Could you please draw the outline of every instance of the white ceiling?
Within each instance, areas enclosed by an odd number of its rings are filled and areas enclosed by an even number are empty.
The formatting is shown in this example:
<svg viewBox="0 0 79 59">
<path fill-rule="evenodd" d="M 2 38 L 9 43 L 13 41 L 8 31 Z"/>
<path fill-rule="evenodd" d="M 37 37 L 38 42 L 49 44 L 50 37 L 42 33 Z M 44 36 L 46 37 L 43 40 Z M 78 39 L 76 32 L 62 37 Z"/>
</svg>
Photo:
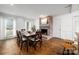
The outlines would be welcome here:
<svg viewBox="0 0 79 59">
<path fill-rule="evenodd" d="M 0 12 L 8 13 L 11 14 L 20 16 L 24 16 L 28 18 L 33 18 L 34 19 L 40 16 L 41 15 L 50 15 L 54 16 L 66 13 L 68 13 L 68 11 L 65 7 L 69 4 L 19 4 L 11 6 L 10 4 L 0 4 Z"/>
</svg>

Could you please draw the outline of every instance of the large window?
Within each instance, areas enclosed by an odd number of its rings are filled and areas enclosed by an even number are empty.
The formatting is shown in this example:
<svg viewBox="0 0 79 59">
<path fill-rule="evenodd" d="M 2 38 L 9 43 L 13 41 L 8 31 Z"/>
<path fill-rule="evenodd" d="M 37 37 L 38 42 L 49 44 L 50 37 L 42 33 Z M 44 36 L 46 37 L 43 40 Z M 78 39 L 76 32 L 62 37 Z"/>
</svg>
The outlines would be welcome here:
<svg viewBox="0 0 79 59">
<path fill-rule="evenodd" d="M 9 38 L 14 36 L 15 34 L 15 20 L 12 18 L 6 18 L 5 21 L 5 37 Z"/>
<path fill-rule="evenodd" d="M 25 22 L 25 27 L 27 31 L 31 31 L 32 27 L 32 22 L 28 21 Z"/>
</svg>

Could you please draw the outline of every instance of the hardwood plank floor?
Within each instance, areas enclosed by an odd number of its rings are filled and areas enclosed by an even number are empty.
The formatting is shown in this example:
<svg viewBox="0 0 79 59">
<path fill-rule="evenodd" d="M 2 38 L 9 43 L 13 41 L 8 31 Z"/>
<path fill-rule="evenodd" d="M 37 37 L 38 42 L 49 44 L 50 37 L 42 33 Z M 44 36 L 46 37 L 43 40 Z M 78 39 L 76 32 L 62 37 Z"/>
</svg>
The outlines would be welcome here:
<svg viewBox="0 0 79 59">
<path fill-rule="evenodd" d="M 21 51 L 16 42 L 16 40 L 18 39 L 14 38 L 16 39 L 2 40 L 0 42 L 0 54 L 3 55 L 56 55 L 60 54 L 60 56 L 63 52 L 64 47 L 63 46 L 65 42 L 65 41 L 58 38 L 53 38 L 49 40 L 43 40 L 43 43 L 41 48 L 37 47 L 37 49 L 35 50 L 31 47 L 29 47 L 29 51 L 27 52 L 26 46 L 24 49 L 23 47 L 23 51 L 22 49 Z M 74 48 L 73 46 L 72 48 Z"/>
</svg>

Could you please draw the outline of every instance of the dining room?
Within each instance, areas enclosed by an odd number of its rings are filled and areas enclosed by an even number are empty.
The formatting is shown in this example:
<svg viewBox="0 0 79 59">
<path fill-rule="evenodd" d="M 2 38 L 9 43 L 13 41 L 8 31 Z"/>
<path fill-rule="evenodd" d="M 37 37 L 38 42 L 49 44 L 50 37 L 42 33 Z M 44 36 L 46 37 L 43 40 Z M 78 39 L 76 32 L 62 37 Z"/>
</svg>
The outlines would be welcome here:
<svg viewBox="0 0 79 59">
<path fill-rule="evenodd" d="M 45 5 L 41 4 L 12 4 L 14 5 L 6 4 L 0 4 L 0 55 L 78 55 L 79 53 L 78 48 L 79 48 L 78 44 L 79 40 L 79 19 L 78 21 L 79 17 L 79 11 L 77 11 L 79 6 L 77 3 L 77 5 L 71 4 L 43 4 Z"/>
</svg>

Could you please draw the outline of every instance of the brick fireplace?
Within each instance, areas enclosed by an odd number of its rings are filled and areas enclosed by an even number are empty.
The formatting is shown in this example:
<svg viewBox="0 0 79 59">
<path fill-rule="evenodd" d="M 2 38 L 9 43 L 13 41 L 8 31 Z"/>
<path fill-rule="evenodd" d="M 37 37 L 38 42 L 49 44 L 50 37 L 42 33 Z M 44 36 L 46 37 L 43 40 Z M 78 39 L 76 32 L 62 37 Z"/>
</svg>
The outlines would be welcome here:
<svg viewBox="0 0 79 59">
<path fill-rule="evenodd" d="M 51 34 L 53 30 L 52 26 L 53 28 L 53 21 L 52 16 L 45 16 L 47 17 L 43 17 L 39 19 L 40 21 L 40 29 L 42 33 L 42 34 L 47 35 L 51 35 Z"/>
</svg>

